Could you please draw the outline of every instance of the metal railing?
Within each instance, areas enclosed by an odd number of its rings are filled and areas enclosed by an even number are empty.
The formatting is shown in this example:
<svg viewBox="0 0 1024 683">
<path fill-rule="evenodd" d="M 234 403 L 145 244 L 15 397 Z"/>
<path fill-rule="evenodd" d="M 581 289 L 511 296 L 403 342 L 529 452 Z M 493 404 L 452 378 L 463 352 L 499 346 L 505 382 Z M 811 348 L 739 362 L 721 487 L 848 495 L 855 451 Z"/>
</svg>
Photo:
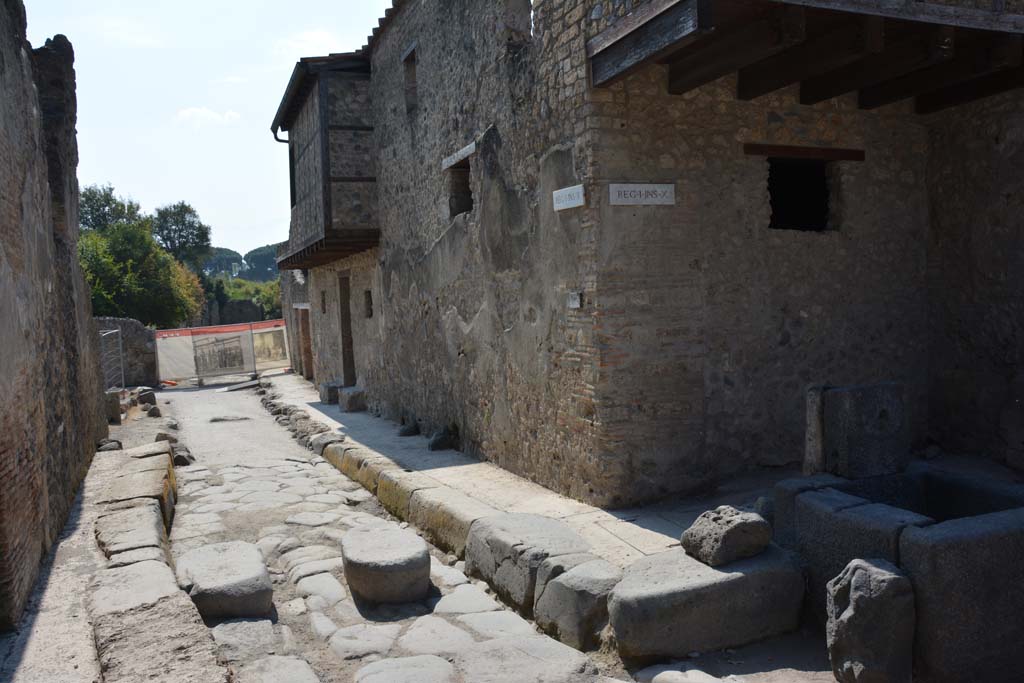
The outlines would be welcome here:
<svg viewBox="0 0 1024 683">
<path fill-rule="evenodd" d="M 99 334 L 99 350 L 101 369 L 105 391 L 124 390 L 125 384 L 123 342 L 120 329 L 113 329 L 109 330 L 101 330 Z"/>
</svg>

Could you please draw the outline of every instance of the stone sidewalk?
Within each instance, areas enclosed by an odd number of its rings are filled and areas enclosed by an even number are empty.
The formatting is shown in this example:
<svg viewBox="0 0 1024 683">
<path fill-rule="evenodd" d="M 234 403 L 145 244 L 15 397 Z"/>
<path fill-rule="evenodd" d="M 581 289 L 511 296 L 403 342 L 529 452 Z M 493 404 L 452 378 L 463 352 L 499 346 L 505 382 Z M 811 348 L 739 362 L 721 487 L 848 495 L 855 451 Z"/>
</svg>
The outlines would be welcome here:
<svg viewBox="0 0 1024 683">
<path fill-rule="evenodd" d="M 309 413 L 312 419 L 344 432 L 350 441 L 389 458 L 406 469 L 418 473 L 501 512 L 533 513 L 563 520 L 592 545 L 593 553 L 622 568 L 641 558 L 678 546 L 681 534 L 702 512 L 720 505 L 741 505 L 753 503 L 758 497 L 767 493 L 776 481 L 800 475 L 796 469 L 778 469 L 766 474 L 734 478 L 711 495 L 670 500 L 642 507 L 618 510 L 604 510 L 565 497 L 487 462 L 482 462 L 456 451 L 429 451 L 426 436 L 399 437 L 399 425 L 366 413 L 342 413 L 337 405 L 323 404 L 313 386 L 300 376 L 289 374 L 269 375 L 280 402 L 292 404 Z"/>
</svg>

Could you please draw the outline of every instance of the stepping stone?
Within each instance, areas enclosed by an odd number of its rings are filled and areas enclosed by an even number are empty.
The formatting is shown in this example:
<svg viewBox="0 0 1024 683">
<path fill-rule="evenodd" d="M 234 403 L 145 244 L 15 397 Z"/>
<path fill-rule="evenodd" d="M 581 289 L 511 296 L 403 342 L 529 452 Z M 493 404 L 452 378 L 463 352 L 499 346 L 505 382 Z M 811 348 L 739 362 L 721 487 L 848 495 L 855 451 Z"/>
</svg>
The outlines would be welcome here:
<svg viewBox="0 0 1024 683">
<path fill-rule="evenodd" d="M 253 544 L 237 541 L 207 545 L 188 552 L 176 560 L 178 583 L 192 598 L 203 618 L 261 616 L 268 614 L 272 608 L 272 584 L 259 549 Z"/>
<path fill-rule="evenodd" d="M 435 614 L 462 614 L 486 612 L 500 609 L 500 605 L 477 586 L 470 584 L 455 587 L 451 593 L 441 598 L 432 609 Z"/>
<path fill-rule="evenodd" d="M 389 529 L 355 528 L 344 535 L 341 545 L 345 576 L 350 589 L 358 596 L 371 602 L 388 603 L 412 602 L 424 599 L 430 590 L 430 557 L 426 543 L 416 533 L 395 527 Z"/>
<path fill-rule="evenodd" d="M 295 657 L 271 656 L 240 666 L 236 671 L 233 683 L 320 683 L 320 680 L 306 661 Z"/>
<path fill-rule="evenodd" d="M 568 683 L 578 674 L 597 674 L 596 668 L 585 655 L 555 640 L 542 636 L 500 638 L 475 644 L 457 656 L 455 662 L 464 679 L 473 683 L 509 683 L 521 681 L 542 681 L 554 683 Z"/>
<path fill-rule="evenodd" d="M 347 592 L 340 582 L 330 574 L 324 573 L 307 577 L 300 580 L 296 587 L 301 596 L 316 596 L 321 598 L 327 603 L 327 607 L 332 606 L 347 597 Z"/>
<path fill-rule="evenodd" d="M 456 680 L 454 667 L 447 661 L 439 657 L 428 655 L 384 660 L 362 667 L 355 675 L 355 683 L 452 683 Z"/>
<path fill-rule="evenodd" d="M 469 634 L 441 618 L 433 616 L 423 616 L 415 621 L 398 641 L 398 647 L 415 654 L 453 654 L 459 652 L 472 645 L 475 641 Z"/>
<path fill-rule="evenodd" d="M 457 620 L 485 638 L 492 639 L 510 636 L 523 636 L 538 635 L 532 624 L 513 612 L 504 610 L 496 611 L 468 614 L 457 617 Z"/>
<path fill-rule="evenodd" d="M 521 610 L 525 616 L 530 616 L 534 608 L 537 573 L 541 564 L 550 557 L 585 553 L 590 550 L 589 544 L 565 523 L 560 520 L 539 515 L 512 513 L 489 516 L 476 520 L 470 528 L 466 543 L 465 557 L 467 574 L 481 577 L 494 587 L 497 593 Z"/>
<path fill-rule="evenodd" d="M 318 513 L 314 512 L 303 512 L 290 516 L 285 520 L 287 524 L 315 527 L 333 523 L 339 520 L 341 516 L 335 513 L 322 512 Z"/>
<path fill-rule="evenodd" d="M 277 641 L 271 620 L 261 620 L 238 620 L 221 623 L 212 629 L 211 633 L 218 647 L 218 660 L 225 662 L 232 662 L 252 659 L 276 653 Z"/>
<path fill-rule="evenodd" d="M 640 559 L 625 570 L 623 578 L 611 592 L 608 601 L 609 619 L 622 657 L 684 657 L 689 654 L 739 646 L 793 630 L 797 628 L 805 581 L 799 566 L 789 554 L 772 544 L 765 552 L 753 558 L 738 561 L 721 568 L 712 568 L 691 557 L 679 548 Z"/>
<path fill-rule="evenodd" d="M 361 624 L 337 630 L 328 643 L 330 648 L 339 658 L 346 660 L 361 659 L 368 656 L 385 656 L 392 647 L 400 632 L 402 627 L 396 624 L 378 625 Z"/>
</svg>

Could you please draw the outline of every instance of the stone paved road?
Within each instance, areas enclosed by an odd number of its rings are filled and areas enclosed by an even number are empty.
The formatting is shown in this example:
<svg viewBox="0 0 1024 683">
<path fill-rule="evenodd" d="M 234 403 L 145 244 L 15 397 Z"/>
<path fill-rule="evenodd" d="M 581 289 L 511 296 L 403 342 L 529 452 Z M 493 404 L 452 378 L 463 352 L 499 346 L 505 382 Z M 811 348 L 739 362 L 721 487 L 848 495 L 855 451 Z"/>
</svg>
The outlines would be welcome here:
<svg viewBox="0 0 1024 683">
<path fill-rule="evenodd" d="M 615 680 L 601 677 L 591 659 L 537 632 L 533 626 L 495 601 L 481 585 L 474 584 L 441 553 L 432 547 L 432 592 L 424 601 L 390 606 L 364 605 L 350 594 L 341 565 L 340 538 L 354 528 L 384 529 L 400 526 L 377 505 L 375 499 L 320 458 L 297 445 L 249 392 L 221 393 L 209 388 L 164 393 L 181 425 L 180 437 L 198 459 L 194 466 L 178 469 L 179 501 L 171 537 L 174 558 L 207 544 L 228 541 L 255 542 L 263 553 L 271 573 L 275 611 L 270 618 L 210 623 L 222 658 L 233 663 L 239 683 L 281 681 L 392 683 L 528 683 L 595 683 Z"/>
</svg>

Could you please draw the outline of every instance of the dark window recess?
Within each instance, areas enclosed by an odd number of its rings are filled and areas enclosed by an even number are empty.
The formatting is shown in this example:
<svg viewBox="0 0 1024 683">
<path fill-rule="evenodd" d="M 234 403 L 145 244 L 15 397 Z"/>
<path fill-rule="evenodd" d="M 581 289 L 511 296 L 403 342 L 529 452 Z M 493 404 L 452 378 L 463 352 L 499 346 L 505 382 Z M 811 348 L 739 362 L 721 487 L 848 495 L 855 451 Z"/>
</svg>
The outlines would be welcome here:
<svg viewBox="0 0 1024 683">
<path fill-rule="evenodd" d="M 296 182 L 296 174 L 295 153 L 291 143 L 288 144 L 289 159 L 289 171 L 290 193 L 290 204 L 293 209 L 297 203 Z"/>
<path fill-rule="evenodd" d="M 321 304 L 321 314 L 326 315 L 326 290 L 321 290 L 320 302 Z"/>
<path fill-rule="evenodd" d="M 822 232 L 828 229 L 830 206 L 829 162 L 815 159 L 769 158 L 769 175 L 768 180 L 771 208 L 770 229 Z"/>
<path fill-rule="evenodd" d="M 373 317 L 374 312 L 373 308 L 373 304 L 372 291 L 368 290 L 364 290 L 364 299 L 365 317 L 369 319 Z"/>
<path fill-rule="evenodd" d="M 449 195 L 450 219 L 473 210 L 474 202 L 471 185 L 471 168 L 469 159 L 464 159 L 448 169 Z"/>
<path fill-rule="evenodd" d="M 406 108 L 407 112 L 411 112 L 416 109 L 418 102 L 417 71 L 417 56 L 415 48 L 411 48 L 406 54 L 403 59 L 404 75 L 404 88 Z"/>
</svg>

